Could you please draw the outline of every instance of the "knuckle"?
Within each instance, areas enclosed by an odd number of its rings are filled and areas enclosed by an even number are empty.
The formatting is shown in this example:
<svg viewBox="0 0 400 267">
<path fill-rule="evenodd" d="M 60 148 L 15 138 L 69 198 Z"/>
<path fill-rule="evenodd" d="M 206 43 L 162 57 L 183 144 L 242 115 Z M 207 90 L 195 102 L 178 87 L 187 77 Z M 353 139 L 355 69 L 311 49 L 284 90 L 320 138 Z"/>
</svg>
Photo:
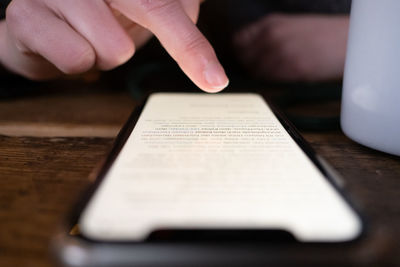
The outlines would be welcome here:
<svg viewBox="0 0 400 267">
<path fill-rule="evenodd" d="M 284 33 L 282 29 L 283 28 L 277 27 L 270 27 L 268 28 L 267 28 L 265 33 L 265 37 L 267 40 L 268 41 L 277 42 L 275 43 L 280 43 L 285 39 L 284 37 Z"/>
<path fill-rule="evenodd" d="M 298 58 L 294 58 L 291 62 L 291 67 L 293 71 L 293 74 L 298 78 L 306 79 L 307 80 L 310 75 L 310 67 L 307 61 Z"/>
<path fill-rule="evenodd" d="M 163 10 L 167 10 L 172 7 L 176 5 L 178 2 L 174 0 L 138 0 L 138 3 L 141 10 L 148 15 L 155 13 L 157 13 Z"/>
<path fill-rule="evenodd" d="M 297 57 L 296 56 L 296 47 L 295 47 L 289 42 L 284 42 L 286 43 L 281 43 L 278 47 L 277 45 L 278 54 L 283 58 L 286 60 Z"/>
<path fill-rule="evenodd" d="M 6 10 L 6 17 L 7 25 L 10 29 L 15 30 L 21 29 L 25 26 L 27 13 L 25 8 L 23 8 L 24 4 L 20 2 L 22 1 L 12 1 L 9 5 Z"/>
<path fill-rule="evenodd" d="M 301 67 L 303 63 L 302 64 L 301 55 L 301 51 L 299 51 L 299 48 L 294 44 L 290 42 L 285 42 L 280 48 L 280 49 L 279 53 L 282 59 L 288 62 L 292 62 L 295 65 Z"/>
<path fill-rule="evenodd" d="M 6 20 L 7 28 L 10 34 L 13 38 L 16 43 L 17 49 L 21 52 L 26 52 L 26 48 L 22 43 L 33 42 L 36 30 L 35 32 L 34 14 L 33 10 L 38 7 L 35 4 L 35 0 L 28 1 L 26 0 L 15 0 L 11 1 L 6 10 Z"/>
<path fill-rule="evenodd" d="M 187 39 L 185 43 L 183 51 L 185 52 L 183 53 L 195 53 L 198 51 L 204 51 L 209 50 L 210 46 L 207 40 L 201 35 L 196 35 L 198 36 L 192 36 L 188 38 Z"/>
</svg>

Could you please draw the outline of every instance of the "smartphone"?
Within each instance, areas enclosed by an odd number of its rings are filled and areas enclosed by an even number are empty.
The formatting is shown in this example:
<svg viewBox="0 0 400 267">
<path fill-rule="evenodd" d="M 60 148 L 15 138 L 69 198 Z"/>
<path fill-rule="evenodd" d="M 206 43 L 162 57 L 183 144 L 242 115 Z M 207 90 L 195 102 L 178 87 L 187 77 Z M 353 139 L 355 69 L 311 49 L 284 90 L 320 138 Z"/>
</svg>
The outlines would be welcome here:
<svg viewBox="0 0 400 267">
<path fill-rule="evenodd" d="M 59 260 L 67 266 L 138 266 L 233 265 L 242 266 L 249 263 L 277 263 L 279 253 L 275 248 L 287 245 L 300 247 L 320 245 L 327 246 L 350 244 L 359 240 L 365 231 L 365 223 L 357 209 L 344 193 L 342 180 L 323 159 L 314 153 L 289 122 L 258 93 L 223 93 L 219 94 L 187 93 L 156 93 L 149 96 L 144 107 L 135 111 L 120 134 L 94 185 L 73 214 L 69 227 L 74 231 L 66 231 L 55 239 L 55 247 Z M 269 252 L 275 250 L 273 258 Z"/>
</svg>

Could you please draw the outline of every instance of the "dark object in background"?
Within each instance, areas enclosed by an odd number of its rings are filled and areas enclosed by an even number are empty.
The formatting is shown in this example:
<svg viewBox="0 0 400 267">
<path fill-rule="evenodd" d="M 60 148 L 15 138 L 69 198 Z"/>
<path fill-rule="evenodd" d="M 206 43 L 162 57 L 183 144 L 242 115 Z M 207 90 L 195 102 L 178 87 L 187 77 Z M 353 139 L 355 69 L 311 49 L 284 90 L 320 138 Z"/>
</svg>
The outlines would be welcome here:
<svg viewBox="0 0 400 267">
<path fill-rule="evenodd" d="M 258 20 L 267 15 L 273 13 L 298 14 L 349 14 L 351 6 L 351 0 L 253 0 L 246 1 L 238 0 L 220 0 L 218 1 L 207 1 L 202 6 L 199 26 L 213 45 L 219 58 L 231 80 L 231 84 L 237 87 L 251 89 L 253 84 L 257 84 L 257 88 L 264 88 L 269 91 L 273 88 L 278 88 L 281 93 L 279 97 L 273 99 L 274 103 L 285 112 L 287 117 L 299 128 L 305 130 L 330 130 L 339 128 L 340 101 L 342 85 L 340 81 L 314 84 L 315 83 L 268 83 L 263 80 L 257 80 L 244 69 L 236 58 L 236 54 L 233 45 L 233 35 L 243 27 Z M 315 110 L 320 110 L 323 105 L 335 105 L 335 113 L 318 112 L 298 113 L 298 107 L 306 107 L 310 110 L 314 110 L 315 105 L 320 105 Z"/>
<path fill-rule="evenodd" d="M 244 1 L 238 0 L 230 0 L 228 5 L 229 23 L 236 29 L 244 25 L 252 22 L 269 13 L 277 12 L 282 13 L 287 13 L 291 14 L 296 13 L 308 13 L 331 14 L 346 14 L 350 12 L 351 0 L 271 0 L 267 1 L 259 0 Z"/>
<path fill-rule="evenodd" d="M 1 1 L 0 2 L 0 20 L 4 19 L 5 17 L 5 12 L 8 5 L 11 1 L 12 0 L 3 0 Z"/>
<path fill-rule="evenodd" d="M 234 33 L 244 26 L 248 24 L 256 21 L 262 17 L 270 13 L 278 13 L 301 14 L 309 13 L 328 14 L 349 14 L 352 0 L 258 0 L 250 0 L 246 1 L 240 0 L 219 0 L 217 1 L 207 1 L 202 4 L 199 26 L 215 48 L 217 54 L 223 65 L 228 68 L 227 71 L 242 71 L 237 69 L 239 64 L 235 59 L 232 46 L 232 37 Z"/>
</svg>

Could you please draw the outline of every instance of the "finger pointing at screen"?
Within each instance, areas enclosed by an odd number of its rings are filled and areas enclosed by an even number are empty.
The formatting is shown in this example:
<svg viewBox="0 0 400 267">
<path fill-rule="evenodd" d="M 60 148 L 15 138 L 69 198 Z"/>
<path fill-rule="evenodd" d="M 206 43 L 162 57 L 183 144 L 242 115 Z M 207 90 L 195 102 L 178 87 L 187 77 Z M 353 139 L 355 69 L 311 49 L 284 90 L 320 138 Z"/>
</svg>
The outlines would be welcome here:
<svg viewBox="0 0 400 267">
<path fill-rule="evenodd" d="M 199 8 L 199 0 L 109 0 L 105 1 L 95 0 L 13 0 L 7 10 L 6 21 L 0 22 L 0 60 L 5 67 L 29 78 L 41 80 L 55 77 L 61 74 L 73 74 L 85 72 L 93 68 L 108 70 L 116 67 L 124 63 L 132 57 L 135 51 L 135 43 L 139 36 L 149 37 L 148 31 L 153 33 L 172 57 L 191 80 L 200 88 L 209 92 L 218 92 L 227 86 L 228 80 L 223 68 L 219 62 L 211 45 L 195 25 Z M 131 21 L 128 29 L 121 23 L 115 15 L 115 10 Z"/>
</svg>

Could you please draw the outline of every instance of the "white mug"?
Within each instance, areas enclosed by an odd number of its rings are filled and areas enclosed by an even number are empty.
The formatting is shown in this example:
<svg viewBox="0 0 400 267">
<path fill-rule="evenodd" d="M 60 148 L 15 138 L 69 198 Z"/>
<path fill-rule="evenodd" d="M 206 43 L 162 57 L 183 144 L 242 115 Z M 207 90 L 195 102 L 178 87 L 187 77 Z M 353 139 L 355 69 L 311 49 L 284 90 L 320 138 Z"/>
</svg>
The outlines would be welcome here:
<svg viewBox="0 0 400 267">
<path fill-rule="evenodd" d="M 341 122 L 342 128 L 345 134 L 356 142 L 375 149 L 396 155 L 400 155 L 400 0 L 353 0 L 350 21 L 350 27 L 343 87 Z"/>
</svg>

